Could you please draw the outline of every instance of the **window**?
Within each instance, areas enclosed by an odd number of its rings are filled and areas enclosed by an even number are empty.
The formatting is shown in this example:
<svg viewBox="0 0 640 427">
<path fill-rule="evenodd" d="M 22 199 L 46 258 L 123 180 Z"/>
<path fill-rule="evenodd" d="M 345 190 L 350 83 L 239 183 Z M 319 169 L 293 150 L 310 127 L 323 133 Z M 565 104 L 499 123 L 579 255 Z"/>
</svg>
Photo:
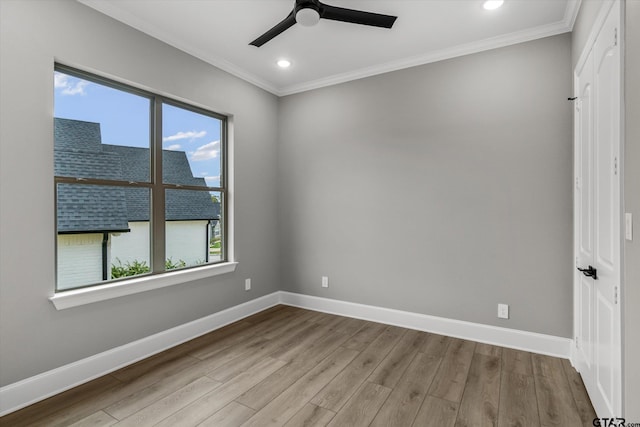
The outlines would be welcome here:
<svg viewBox="0 0 640 427">
<path fill-rule="evenodd" d="M 150 275 L 227 261 L 225 218 L 227 193 L 226 180 L 226 117 L 221 115 L 57 64 L 54 73 L 54 145 L 56 198 L 57 268 L 56 290 L 61 291 L 91 286 L 141 275 Z"/>
</svg>

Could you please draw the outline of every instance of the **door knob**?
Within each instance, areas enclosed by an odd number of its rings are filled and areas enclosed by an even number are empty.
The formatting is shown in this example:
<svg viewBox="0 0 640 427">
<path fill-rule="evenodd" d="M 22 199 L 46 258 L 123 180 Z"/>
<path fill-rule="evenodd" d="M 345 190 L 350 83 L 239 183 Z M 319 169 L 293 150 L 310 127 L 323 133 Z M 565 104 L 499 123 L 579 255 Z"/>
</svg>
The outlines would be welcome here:
<svg viewBox="0 0 640 427">
<path fill-rule="evenodd" d="M 597 274 L 597 269 L 593 268 L 590 264 L 587 269 L 582 269 L 578 267 L 577 269 L 582 272 L 585 276 L 590 277 L 591 277 L 595 280 L 597 280 L 598 279 Z"/>
</svg>

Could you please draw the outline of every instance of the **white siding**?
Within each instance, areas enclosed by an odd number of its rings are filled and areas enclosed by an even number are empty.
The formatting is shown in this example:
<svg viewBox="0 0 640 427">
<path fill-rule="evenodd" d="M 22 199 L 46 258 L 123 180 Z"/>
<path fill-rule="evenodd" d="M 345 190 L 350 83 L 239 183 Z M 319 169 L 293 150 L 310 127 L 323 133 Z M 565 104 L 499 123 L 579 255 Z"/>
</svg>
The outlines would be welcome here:
<svg viewBox="0 0 640 427">
<path fill-rule="evenodd" d="M 109 269 L 112 263 L 118 265 L 118 259 L 124 265 L 134 261 L 145 262 L 147 266 L 150 266 L 150 259 L 149 255 L 150 251 L 149 222 L 129 222 L 128 225 L 131 231 L 130 232 L 113 234 L 111 236 L 111 251 Z"/>
<path fill-rule="evenodd" d="M 80 285 L 102 282 L 102 244 L 103 234 L 95 233 L 97 234 L 84 234 L 58 235 L 57 239 L 58 243 L 57 259 L 58 265 L 58 279 L 57 284 L 58 290 L 68 289 Z"/>
<path fill-rule="evenodd" d="M 171 221 L 166 223 L 166 258 L 171 260 L 175 263 L 182 259 L 187 265 L 193 265 L 206 262 L 206 257 L 208 249 L 208 221 Z"/>
<path fill-rule="evenodd" d="M 194 265 L 206 261 L 206 256 L 208 245 L 208 232 L 207 227 L 208 221 L 171 221 L 166 223 L 166 258 L 176 263 L 182 260 L 188 265 Z M 135 261 L 143 261 L 150 266 L 149 251 L 149 222 L 129 222 L 130 232 L 111 235 L 111 263 L 117 263 L 119 259 L 123 265 Z"/>
</svg>

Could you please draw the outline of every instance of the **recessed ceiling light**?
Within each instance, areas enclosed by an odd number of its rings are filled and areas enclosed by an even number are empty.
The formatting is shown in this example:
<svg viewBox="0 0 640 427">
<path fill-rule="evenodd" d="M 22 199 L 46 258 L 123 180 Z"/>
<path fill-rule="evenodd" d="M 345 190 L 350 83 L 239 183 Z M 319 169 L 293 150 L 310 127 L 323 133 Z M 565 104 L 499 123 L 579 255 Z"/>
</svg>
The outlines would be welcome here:
<svg viewBox="0 0 640 427">
<path fill-rule="evenodd" d="M 504 0 L 486 0 L 483 5 L 484 9 L 489 10 L 493 10 L 499 8 L 504 2 Z"/>
<path fill-rule="evenodd" d="M 277 65 L 281 68 L 287 68 L 291 66 L 291 62 L 289 60 L 283 59 L 281 59 L 277 61 Z"/>
</svg>

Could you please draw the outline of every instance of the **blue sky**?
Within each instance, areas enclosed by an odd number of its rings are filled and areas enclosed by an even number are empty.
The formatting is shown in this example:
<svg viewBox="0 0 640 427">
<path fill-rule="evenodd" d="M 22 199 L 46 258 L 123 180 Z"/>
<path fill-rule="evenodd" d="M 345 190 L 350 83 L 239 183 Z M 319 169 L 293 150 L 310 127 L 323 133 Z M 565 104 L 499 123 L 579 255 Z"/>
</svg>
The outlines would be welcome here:
<svg viewBox="0 0 640 427">
<path fill-rule="evenodd" d="M 102 143 L 107 144 L 149 148 L 149 127 L 150 103 L 149 99 L 84 80 L 56 71 L 54 75 L 55 92 L 54 117 L 87 121 L 100 123 L 101 127 Z M 220 168 L 220 120 L 166 104 L 163 104 L 163 149 L 186 152 L 194 177 L 204 177 L 208 186 L 219 186 Z"/>
</svg>

